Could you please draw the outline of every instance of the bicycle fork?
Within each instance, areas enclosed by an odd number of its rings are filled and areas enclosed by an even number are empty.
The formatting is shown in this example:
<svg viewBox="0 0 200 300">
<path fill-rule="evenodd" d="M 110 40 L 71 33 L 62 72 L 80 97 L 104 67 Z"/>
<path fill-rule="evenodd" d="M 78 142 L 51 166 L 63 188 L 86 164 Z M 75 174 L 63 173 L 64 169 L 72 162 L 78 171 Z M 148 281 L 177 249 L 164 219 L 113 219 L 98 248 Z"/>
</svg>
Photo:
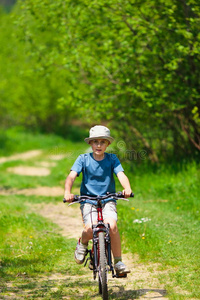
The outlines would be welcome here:
<svg viewBox="0 0 200 300">
<path fill-rule="evenodd" d="M 104 232 L 105 234 L 105 248 L 107 259 L 107 264 L 109 268 L 109 270 L 107 270 L 112 272 L 112 277 L 114 277 L 114 269 L 112 263 L 111 248 L 111 244 L 109 230 L 110 232 L 110 225 L 108 224 L 104 224 L 102 221 L 102 224 L 93 225 L 93 263 L 94 267 L 93 272 L 94 272 L 94 276 L 96 279 L 96 274 L 98 271 L 99 260 L 98 262 L 99 254 L 99 249 L 98 245 L 99 241 L 98 236 L 99 232 Z"/>
</svg>

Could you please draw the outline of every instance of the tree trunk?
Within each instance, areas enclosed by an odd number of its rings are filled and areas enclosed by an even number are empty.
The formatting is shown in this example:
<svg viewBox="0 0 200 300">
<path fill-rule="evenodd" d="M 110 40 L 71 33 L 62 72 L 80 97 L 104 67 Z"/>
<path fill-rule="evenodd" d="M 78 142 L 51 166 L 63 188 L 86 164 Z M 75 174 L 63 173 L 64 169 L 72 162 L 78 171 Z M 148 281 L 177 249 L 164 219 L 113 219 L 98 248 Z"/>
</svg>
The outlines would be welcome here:
<svg viewBox="0 0 200 300">
<path fill-rule="evenodd" d="M 158 157 L 154 150 L 151 147 L 148 142 L 136 128 L 132 126 L 130 126 L 131 131 L 142 141 L 145 147 L 149 152 L 149 156 L 152 161 L 156 163 L 160 162 L 159 161 Z"/>
</svg>

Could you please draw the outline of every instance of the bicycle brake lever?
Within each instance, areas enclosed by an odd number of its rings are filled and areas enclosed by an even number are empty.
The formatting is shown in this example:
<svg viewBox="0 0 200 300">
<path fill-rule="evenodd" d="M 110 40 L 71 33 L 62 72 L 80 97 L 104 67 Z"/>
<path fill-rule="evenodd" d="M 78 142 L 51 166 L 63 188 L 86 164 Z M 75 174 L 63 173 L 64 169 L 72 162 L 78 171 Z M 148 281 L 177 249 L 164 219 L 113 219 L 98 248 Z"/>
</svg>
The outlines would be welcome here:
<svg viewBox="0 0 200 300">
<path fill-rule="evenodd" d="M 72 201 L 72 202 L 68 204 L 68 206 L 78 203 L 80 203 L 84 200 L 80 199 L 82 200 L 78 200 Z"/>
</svg>

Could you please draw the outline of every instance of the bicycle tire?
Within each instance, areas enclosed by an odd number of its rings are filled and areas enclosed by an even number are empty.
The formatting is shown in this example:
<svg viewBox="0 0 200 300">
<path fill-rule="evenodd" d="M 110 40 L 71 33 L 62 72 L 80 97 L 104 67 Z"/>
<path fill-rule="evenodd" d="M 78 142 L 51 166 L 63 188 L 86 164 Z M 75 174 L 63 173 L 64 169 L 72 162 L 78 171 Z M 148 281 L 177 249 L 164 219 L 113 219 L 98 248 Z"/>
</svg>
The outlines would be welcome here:
<svg viewBox="0 0 200 300">
<path fill-rule="evenodd" d="M 107 277 L 107 261 L 105 249 L 105 241 L 104 234 L 105 233 L 101 232 L 99 234 L 99 271 L 98 275 L 99 283 L 99 293 L 102 294 L 102 299 L 104 300 L 108 300 L 108 296 Z"/>
</svg>

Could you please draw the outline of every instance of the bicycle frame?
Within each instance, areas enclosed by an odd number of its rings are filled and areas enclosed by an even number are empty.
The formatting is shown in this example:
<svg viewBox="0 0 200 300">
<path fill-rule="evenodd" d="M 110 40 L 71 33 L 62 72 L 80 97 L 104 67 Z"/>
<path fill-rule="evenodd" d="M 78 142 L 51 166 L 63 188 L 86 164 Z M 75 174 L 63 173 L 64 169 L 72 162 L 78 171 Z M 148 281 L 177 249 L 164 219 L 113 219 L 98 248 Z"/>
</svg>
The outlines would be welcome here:
<svg viewBox="0 0 200 300">
<path fill-rule="evenodd" d="M 99 292 L 102 296 L 103 300 L 108 300 L 107 277 L 107 272 L 110 271 L 112 272 L 112 277 L 116 277 L 118 278 L 123 277 L 127 277 L 126 273 L 118 274 L 114 272 L 114 268 L 112 262 L 111 250 L 110 229 L 110 225 L 104 223 L 102 209 L 102 205 L 101 201 L 109 198 L 115 200 L 121 199 L 129 201 L 130 200 L 124 199 L 123 193 L 119 192 L 119 193 L 109 193 L 105 196 L 95 196 L 97 197 L 89 196 L 75 196 L 73 202 L 68 205 L 75 203 L 80 203 L 86 199 L 95 200 L 97 201 L 96 208 L 97 206 L 97 224 L 92 225 L 93 236 L 92 240 L 93 242 L 93 246 L 91 250 L 87 250 L 86 255 L 89 253 L 89 257 L 86 260 L 85 267 L 89 259 L 92 266 L 93 272 L 94 279 L 95 279 L 98 272 L 99 284 Z M 130 197 L 134 197 L 134 194 L 131 194 Z M 64 198 L 63 200 L 64 204 L 66 201 Z"/>
<path fill-rule="evenodd" d="M 110 225 L 103 222 L 103 218 L 102 209 L 101 199 L 99 199 L 97 198 L 98 203 L 97 204 L 97 224 L 93 225 L 92 224 L 93 236 L 93 254 L 95 256 L 90 258 L 93 259 L 93 268 L 94 278 L 96 278 L 96 274 L 98 271 L 98 263 L 99 265 L 98 257 L 99 259 L 98 250 L 98 246 L 99 240 L 98 238 L 99 232 L 104 232 L 105 234 L 105 243 L 107 259 L 107 264 L 109 267 L 113 277 L 115 276 L 114 273 L 114 269 L 112 263 L 111 249 L 110 230 Z"/>
</svg>

